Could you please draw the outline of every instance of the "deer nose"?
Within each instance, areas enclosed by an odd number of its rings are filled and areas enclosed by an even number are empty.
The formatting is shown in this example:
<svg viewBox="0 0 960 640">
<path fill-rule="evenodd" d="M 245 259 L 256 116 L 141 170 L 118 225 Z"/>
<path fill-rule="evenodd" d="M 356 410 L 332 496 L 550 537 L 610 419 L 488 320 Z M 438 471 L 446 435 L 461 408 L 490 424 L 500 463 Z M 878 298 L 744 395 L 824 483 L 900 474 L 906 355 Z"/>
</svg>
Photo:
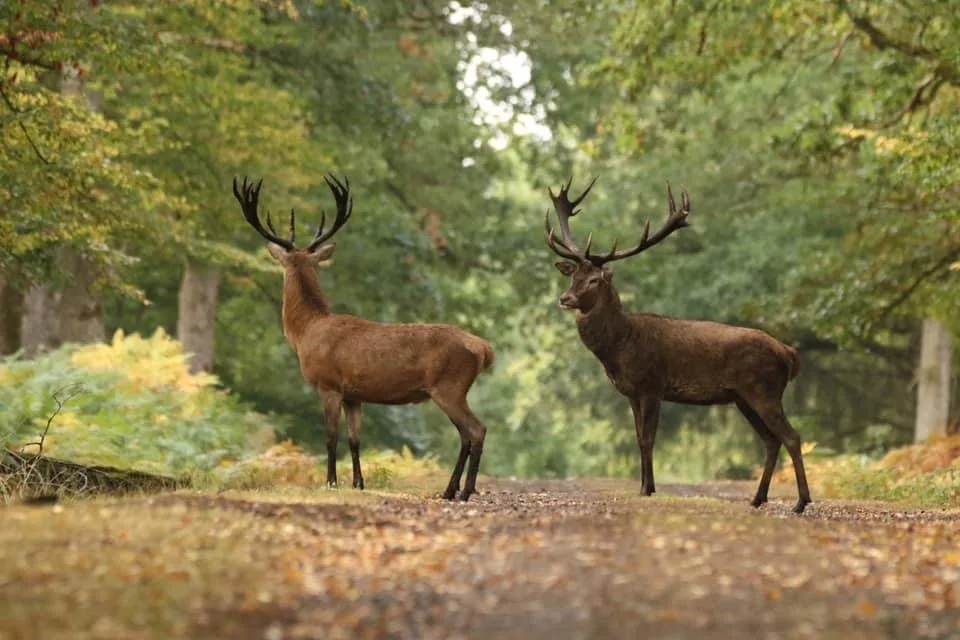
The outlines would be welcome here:
<svg viewBox="0 0 960 640">
<path fill-rule="evenodd" d="M 568 293 L 564 293 L 559 300 L 559 306 L 562 308 L 573 308 L 576 302 L 576 298 L 572 295 Z"/>
</svg>

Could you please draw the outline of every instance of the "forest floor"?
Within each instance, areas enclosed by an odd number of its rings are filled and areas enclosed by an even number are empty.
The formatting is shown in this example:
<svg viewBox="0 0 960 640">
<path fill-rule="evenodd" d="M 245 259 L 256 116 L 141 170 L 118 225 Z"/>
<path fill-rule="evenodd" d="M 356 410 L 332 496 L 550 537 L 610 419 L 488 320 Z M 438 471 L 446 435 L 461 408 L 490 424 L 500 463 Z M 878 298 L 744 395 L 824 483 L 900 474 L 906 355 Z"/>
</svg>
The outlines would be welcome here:
<svg viewBox="0 0 960 640">
<path fill-rule="evenodd" d="M 656 497 L 639 498 L 637 483 L 621 481 L 510 481 L 481 478 L 481 492 L 465 504 L 440 501 L 422 489 L 388 492 L 342 490 L 206 493 L 183 491 L 161 495 L 81 501 L 49 506 L 10 506 L 0 510 L 0 640 L 44 638 L 200 638 L 281 640 L 285 638 L 482 638 L 486 639 L 719 638 L 960 638 L 960 510 L 919 509 L 883 503 L 815 501 L 803 516 L 792 515 L 793 487 L 777 487 L 773 502 L 758 510 L 748 507 L 754 483 L 660 486 Z"/>
</svg>

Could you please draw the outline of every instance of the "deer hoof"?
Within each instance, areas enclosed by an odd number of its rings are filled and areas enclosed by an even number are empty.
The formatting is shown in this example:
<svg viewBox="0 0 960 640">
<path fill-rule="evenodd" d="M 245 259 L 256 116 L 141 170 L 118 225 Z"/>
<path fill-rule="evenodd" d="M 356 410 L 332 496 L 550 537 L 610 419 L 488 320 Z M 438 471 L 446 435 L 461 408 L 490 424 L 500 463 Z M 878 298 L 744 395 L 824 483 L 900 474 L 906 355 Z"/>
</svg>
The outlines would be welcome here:
<svg viewBox="0 0 960 640">
<path fill-rule="evenodd" d="M 335 480 L 328 480 L 327 483 L 327 487 L 331 489 L 337 488 L 337 481 Z"/>
<path fill-rule="evenodd" d="M 792 511 L 797 514 L 802 514 L 805 510 L 805 508 L 811 501 L 808 499 L 800 498 Z"/>
<path fill-rule="evenodd" d="M 447 489 L 442 495 L 442 499 L 448 500 L 452 500 L 455 498 L 456 494 L 456 490 L 454 489 Z"/>
<path fill-rule="evenodd" d="M 472 494 L 472 492 L 463 491 L 460 496 L 460 500 L 464 502 L 467 502 Z"/>
<path fill-rule="evenodd" d="M 756 496 L 750 503 L 752 507 L 756 508 L 760 507 L 768 501 L 766 497 Z"/>
<path fill-rule="evenodd" d="M 356 489 L 363 490 L 364 488 L 364 482 L 362 478 L 360 478 L 358 482 L 358 480 L 354 480 L 353 483 L 353 488 Z"/>
</svg>

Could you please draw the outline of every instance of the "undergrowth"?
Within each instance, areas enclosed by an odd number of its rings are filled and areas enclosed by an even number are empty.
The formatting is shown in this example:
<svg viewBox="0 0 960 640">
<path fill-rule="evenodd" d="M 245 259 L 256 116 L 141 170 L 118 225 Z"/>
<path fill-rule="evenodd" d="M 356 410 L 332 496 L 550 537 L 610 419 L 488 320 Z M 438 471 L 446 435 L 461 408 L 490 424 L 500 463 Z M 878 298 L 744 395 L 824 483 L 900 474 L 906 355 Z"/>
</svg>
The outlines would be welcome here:
<svg viewBox="0 0 960 640">
<path fill-rule="evenodd" d="M 936 436 L 924 442 L 892 450 L 879 460 L 860 455 L 845 455 L 826 457 L 811 456 L 805 460 L 805 467 L 812 489 L 820 495 L 826 497 L 899 501 L 929 506 L 960 506 L 960 434 L 949 436 Z M 795 480 L 793 468 L 788 458 L 783 468 L 775 475 L 775 481 L 791 483 Z"/>
<path fill-rule="evenodd" d="M 274 445 L 261 454 L 233 464 L 225 465 L 208 475 L 199 485 L 214 486 L 223 489 L 260 489 L 281 486 L 292 486 L 304 488 L 320 488 L 326 486 L 326 458 L 311 454 L 288 440 Z M 362 454 L 361 461 L 366 489 L 392 489 L 414 478 L 421 478 L 443 473 L 442 469 L 434 457 L 415 457 L 408 448 L 399 451 L 369 451 Z M 352 478 L 352 467 L 349 459 L 339 461 L 337 472 L 340 486 L 349 486 Z"/>
<path fill-rule="evenodd" d="M 84 464 L 105 465 L 154 473 L 178 475 L 193 470 L 210 470 L 225 461 L 239 459 L 263 449 L 265 439 L 273 440 L 273 429 L 270 421 L 227 392 L 216 388 L 216 378 L 209 374 L 191 374 L 179 343 L 159 329 L 149 338 L 117 332 L 109 344 L 68 345 L 31 360 L 8 359 L 0 362 L 0 444 L 16 451 L 39 452 L 37 445 L 42 439 L 44 455 Z M 64 388 L 78 390 L 59 408 Z M 56 420 L 51 429 L 47 418 L 56 412 Z"/>
</svg>

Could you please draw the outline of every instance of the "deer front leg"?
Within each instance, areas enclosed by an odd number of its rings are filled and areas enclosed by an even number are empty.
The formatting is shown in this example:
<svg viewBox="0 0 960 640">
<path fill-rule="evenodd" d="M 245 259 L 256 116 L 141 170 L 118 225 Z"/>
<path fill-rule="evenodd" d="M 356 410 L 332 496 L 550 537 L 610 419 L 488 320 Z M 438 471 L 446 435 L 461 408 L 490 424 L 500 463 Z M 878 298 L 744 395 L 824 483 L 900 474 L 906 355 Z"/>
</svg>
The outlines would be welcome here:
<svg viewBox="0 0 960 640">
<path fill-rule="evenodd" d="M 337 486 L 337 480 L 336 459 L 339 434 L 339 425 L 342 408 L 342 396 L 338 393 L 325 393 L 323 400 L 327 431 L 327 486 L 332 487 Z"/>
<path fill-rule="evenodd" d="M 361 469 L 359 452 L 360 448 L 359 434 L 362 417 L 362 405 L 359 403 L 349 402 L 345 402 L 344 406 L 346 414 L 348 427 L 348 441 L 352 460 L 353 482 L 353 488 L 364 490 L 364 482 Z"/>
<path fill-rule="evenodd" d="M 660 408 L 660 399 L 647 397 L 636 399 L 631 399 L 631 407 L 633 412 L 638 443 L 641 455 L 641 492 L 645 497 L 655 493 L 655 486 L 653 466 L 653 452 L 659 420 Z"/>
</svg>

